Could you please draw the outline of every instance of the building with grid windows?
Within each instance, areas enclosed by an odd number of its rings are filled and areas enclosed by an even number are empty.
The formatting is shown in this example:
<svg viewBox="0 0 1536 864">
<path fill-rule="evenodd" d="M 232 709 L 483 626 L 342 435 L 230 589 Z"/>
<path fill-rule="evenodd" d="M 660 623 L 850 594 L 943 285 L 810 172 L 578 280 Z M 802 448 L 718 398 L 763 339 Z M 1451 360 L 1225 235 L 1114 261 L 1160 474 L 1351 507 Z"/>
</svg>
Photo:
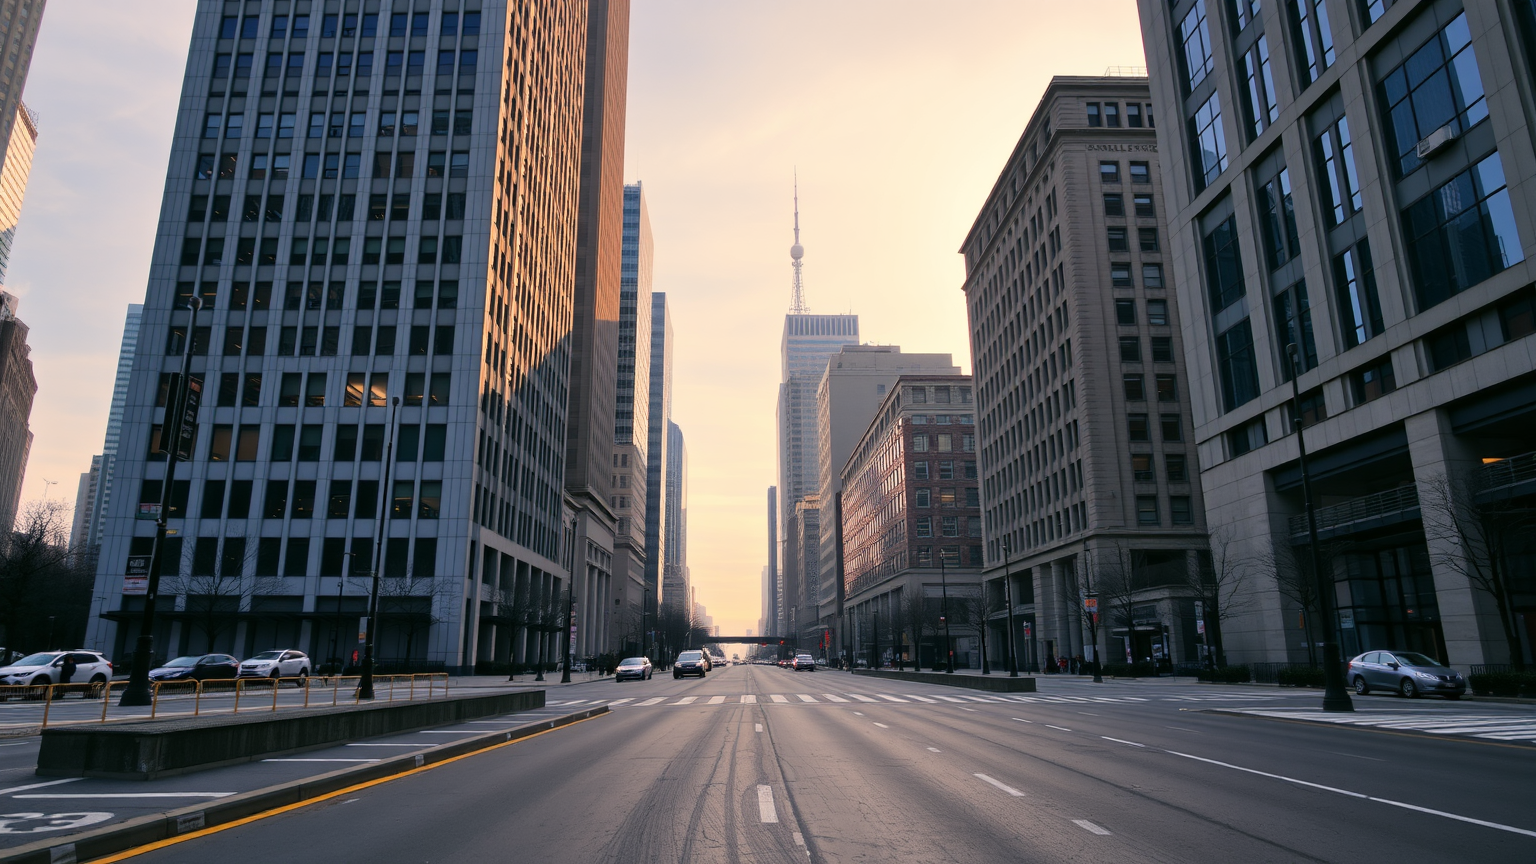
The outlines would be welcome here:
<svg viewBox="0 0 1536 864">
<path fill-rule="evenodd" d="M 298 647 L 318 658 L 350 659 L 371 571 L 381 580 L 380 661 L 472 668 L 478 661 L 522 662 L 555 656 L 555 628 L 572 560 L 564 495 L 588 11 L 582 0 L 522 5 L 452 0 L 311 4 L 268 1 L 198 4 L 127 400 L 98 570 L 89 641 L 121 659 L 134 642 L 140 598 L 122 592 L 127 556 L 150 552 L 166 462 L 158 440 L 169 378 L 189 345 L 203 394 L 192 458 L 180 466 L 171 494 L 157 654 Z"/>
<path fill-rule="evenodd" d="M 1049 84 L 962 247 L 967 269 L 965 289 L 977 395 L 980 476 L 993 661 L 1006 661 L 1006 577 L 1016 606 L 1014 641 L 1021 665 L 1048 668 L 1060 657 L 1094 659 L 1095 634 L 1104 660 L 1199 659 L 1196 609 L 1185 582 L 1206 546 L 1194 455 L 1178 308 L 1163 243 L 1164 209 L 1158 151 L 1146 79 L 1136 77 L 1056 78 Z M 1098 628 L 1079 611 L 1090 596 L 1106 605 Z"/>
<path fill-rule="evenodd" d="M 1168 202 L 1169 246 L 1181 309 L 1201 478 L 1213 538 L 1225 536 L 1254 573 L 1244 609 L 1225 625 L 1228 655 L 1240 661 L 1319 662 L 1307 563 L 1310 553 L 1295 425 L 1303 426 L 1316 505 L 1319 561 L 1335 585 L 1341 646 L 1346 657 L 1371 648 L 1412 649 L 1458 665 L 1531 661 L 1536 632 L 1536 580 L 1530 524 L 1536 458 L 1529 429 L 1536 418 L 1536 265 L 1525 250 L 1536 238 L 1536 151 L 1530 95 L 1536 82 L 1536 17 L 1528 0 L 1299 0 L 1287 3 L 1141 0 L 1140 7 Z M 1294 375 L 1301 417 L 1291 412 Z"/>
<path fill-rule="evenodd" d="M 623 245 L 617 355 L 615 424 L 612 441 L 612 485 L 610 502 L 618 519 L 615 540 L 615 573 L 625 587 L 626 595 L 632 595 L 637 602 L 646 602 L 646 538 L 649 470 L 651 333 L 652 239 L 643 188 L 638 182 L 623 187 Z"/>
<path fill-rule="evenodd" d="M 944 630 L 938 623 L 941 613 L 947 616 L 957 667 L 980 666 L 980 580 L 983 566 L 981 508 L 977 478 L 975 418 L 970 375 L 902 374 L 893 383 L 840 471 L 842 492 L 841 531 L 844 545 L 845 649 L 874 667 L 899 660 L 931 668 L 945 663 Z"/>
<path fill-rule="evenodd" d="M 671 423 L 674 337 L 670 312 L 664 292 L 652 292 L 651 297 L 651 333 L 650 337 L 646 507 L 646 588 L 648 592 L 651 614 L 656 611 L 661 592 L 663 570 L 669 542 L 668 521 L 672 504 L 667 480 L 672 457 L 670 427 Z"/>
</svg>

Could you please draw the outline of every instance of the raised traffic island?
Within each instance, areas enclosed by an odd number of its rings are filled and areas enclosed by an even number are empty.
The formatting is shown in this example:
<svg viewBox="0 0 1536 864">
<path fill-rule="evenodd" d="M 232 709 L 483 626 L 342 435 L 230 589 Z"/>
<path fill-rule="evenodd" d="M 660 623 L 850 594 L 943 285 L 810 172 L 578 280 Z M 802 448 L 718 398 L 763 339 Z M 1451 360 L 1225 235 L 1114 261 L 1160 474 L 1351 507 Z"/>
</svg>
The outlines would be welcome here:
<svg viewBox="0 0 1536 864">
<path fill-rule="evenodd" d="M 92 777 L 148 780 L 380 736 L 545 707 L 545 690 L 526 691 L 450 697 L 429 701 L 364 704 L 336 708 L 284 709 L 274 712 L 180 718 L 86 726 L 54 727 L 43 731 L 36 773 L 41 776 Z"/>
<path fill-rule="evenodd" d="M 1014 678 L 1003 675 L 986 676 L 966 674 L 950 674 L 939 672 L 909 672 L 885 670 L 854 669 L 851 673 L 857 676 L 884 678 L 927 684 L 968 688 L 996 692 L 1037 692 L 1035 677 L 1022 677 Z"/>
</svg>

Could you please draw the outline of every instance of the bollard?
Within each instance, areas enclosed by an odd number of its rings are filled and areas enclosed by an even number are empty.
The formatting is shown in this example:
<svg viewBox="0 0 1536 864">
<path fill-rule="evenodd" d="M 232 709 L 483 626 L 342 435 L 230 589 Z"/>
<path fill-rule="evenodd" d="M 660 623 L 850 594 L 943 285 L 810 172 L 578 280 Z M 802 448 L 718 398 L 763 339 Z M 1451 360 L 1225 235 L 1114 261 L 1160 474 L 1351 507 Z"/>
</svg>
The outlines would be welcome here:
<svg viewBox="0 0 1536 864">
<path fill-rule="evenodd" d="M 105 723 L 107 719 L 108 709 L 111 701 L 110 694 L 111 682 L 109 681 L 104 685 L 103 700 L 103 706 L 101 718 L 101 722 Z"/>
<path fill-rule="evenodd" d="M 150 719 L 155 719 L 157 715 L 158 703 L 158 699 L 163 682 L 153 682 L 153 689 L 151 703 L 151 710 Z"/>
<path fill-rule="evenodd" d="M 47 685 L 45 692 L 45 703 L 41 728 L 47 728 L 52 698 L 52 690 L 54 685 Z"/>
<path fill-rule="evenodd" d="M 239 703 L 245 680 L 237 678 L 235 682 L 235 695 L 232 714 L 238 714 Z"/>
<path fill-rule="evenodd" d="M 413 674 L 411 675 L 409 680 L 410 684 L 408 694 L 408 701 L 414 701 L 414 690 L 415 680 L 417 676 Z"/>
<path fill-rule="evenodd" d="M 276 712 L 278 705 L 278 696 L 281 684 L 281 678 L 271 679 L 272 689 L 272 702 L 271 711 Z"/>
<path fill-rule="evenodd" d="M 199 716 L 200 708 L 200 700 L 203 687 L 203 682 L 199 680 L 194 682 L 195 686 L 194 717 Z"/>
</svg>

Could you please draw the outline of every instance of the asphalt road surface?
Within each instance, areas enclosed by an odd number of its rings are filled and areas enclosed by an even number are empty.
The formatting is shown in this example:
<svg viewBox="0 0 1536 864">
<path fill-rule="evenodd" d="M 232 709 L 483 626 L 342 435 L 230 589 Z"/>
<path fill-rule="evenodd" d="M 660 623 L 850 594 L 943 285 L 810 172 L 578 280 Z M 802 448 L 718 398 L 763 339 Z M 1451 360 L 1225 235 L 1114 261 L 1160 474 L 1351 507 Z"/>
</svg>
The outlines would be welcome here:
<svg viewBox="0 0 1536 864">
<path fill-rule="evenodd" d="M 1063 701 L 1018 701 L 962 690 L 828 672 L 800 673 L 754 665 L 717 670 L 704 680 L 598 683 L 550 691 L 550 707 L 615 701 L 610 714 L 357 792 L 152 850 L 133 859 L 144 862 L 608 862 L 1258 862 L 1536 862 L 1536 746 L 1210 712 L 1214 708 L 1263 709 L 1312 706 L 1319 697 L 1255 688 L 1046 680 L 1041 691 Z M 1366 699 L 1359 707 L 1441 722 L 1471 712 L 1473 705 Z M 1524 722 L 1531 710 L 1478 705 L 1475 712 Z"/>
</svg>

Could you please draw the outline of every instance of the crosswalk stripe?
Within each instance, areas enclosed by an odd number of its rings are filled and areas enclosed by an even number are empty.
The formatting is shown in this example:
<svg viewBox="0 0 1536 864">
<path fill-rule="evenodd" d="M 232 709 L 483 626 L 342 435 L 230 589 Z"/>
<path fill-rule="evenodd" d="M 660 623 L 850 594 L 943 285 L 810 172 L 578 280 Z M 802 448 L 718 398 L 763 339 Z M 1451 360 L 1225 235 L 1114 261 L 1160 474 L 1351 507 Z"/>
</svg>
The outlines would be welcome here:
<svg viewBox="0 0 1536 864">
<path fill-rule="evenodd" d="M 740 704 L 757 704 L 757 696 L 754 694 L 743 694 L 740 699 Z"/>
<path fill-rule="evenodd" d="M 879 701 L 860 694 L 847 694 L 857 701 L 865 703 L 873 703 Z"/>
<path fill-rule="evenodd" d="M 642 707 L 654 705 L 664 701 L 664 697 L 655 697 L 636 703 L 635 707 Z"/>
<path fill-rule="evenodd" d="M 908 700 L 887 694 L 875 694 L 881 698 L 891 702 L 906 703 Z"/>
<path fill-rule="evenodd" d="M 803 702 L 808 703 L 816 703 L 819 701 L 808 694 L 797 694 L 799 699 Z"/>
<path fill-rule="evenodd" d="M 959 698 L 950 696 L 941 696 L 943 695 L 937 697 L 937 698 L 947 702 L 956 703 L 960 703 L 966 701 Z"/>
<path fill-rule="evenodd" d="M 673 704 L 675 706 L 685 706 L 690 704 L 697 700 L 698 697 L 694 696 L 686 696 L 688 697 L 683 697 Z"/>
<path fill-rule="evenodd" d="M 829 701 L 837 703 L 847 703 L 849 700 L 833 694 L 822 694 L 824 698 L 825 698 Z"/>
<path fill-rule="evenodd" d="M 775 703 L 786 703 L 789 701 L 785 696 L 777 694 L 771 694 L 770 699 Z"/>
<path fill-rule="evenodd" d="M 711 696 L 707 704 L 714 705 L 724 704 L 726 697 L 722 695 Z"/>
<path fill-rule="evenodd" d="M 634 700 L 634 696 L 625 698 L 614 700 L 608 703 L 611 706 L 617 705 L 621 705 Z"/>
<path fill-rule="evenodd" d="M 919 702 L 928 703 L 934 703 L 938 700 L 913 694 L 905 694 L 908 698 Z"/>
</svg>

